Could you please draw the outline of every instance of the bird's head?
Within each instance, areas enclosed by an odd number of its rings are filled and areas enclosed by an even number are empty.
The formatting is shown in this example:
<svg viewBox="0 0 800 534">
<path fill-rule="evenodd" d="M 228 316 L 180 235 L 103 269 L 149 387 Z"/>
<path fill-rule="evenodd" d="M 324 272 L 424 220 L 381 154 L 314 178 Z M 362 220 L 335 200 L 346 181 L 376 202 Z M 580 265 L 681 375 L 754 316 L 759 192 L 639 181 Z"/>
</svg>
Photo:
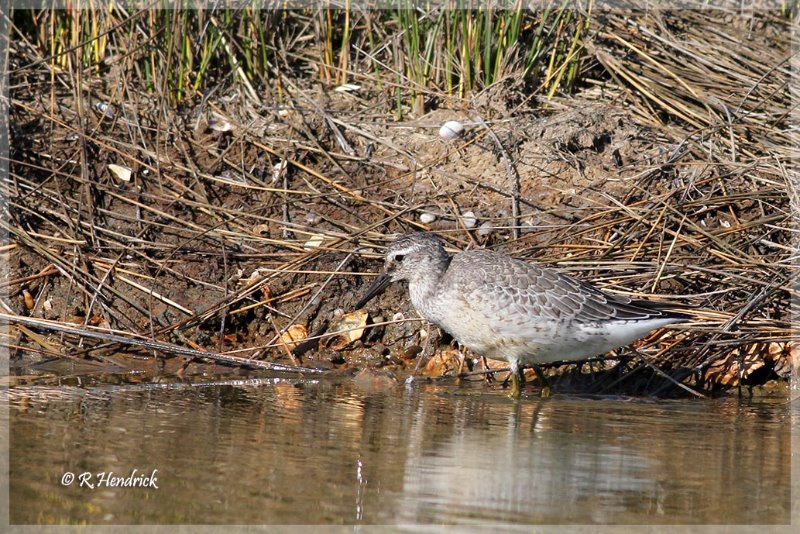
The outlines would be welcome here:
<svg viewBox="0 0 800 534">
<path fill-rule="evenodd" d="M 434 234 L 421 232 L 401 236 L 390 245 L 386 251 L 384 269 L 356 306 L 360 308 L 386 288 L 391 282 L 405 280 L 412 282 L 426 276 L 439 276 L 447 267 L 450 257 L 444 248 L 442 241 Z"/>
</svg>

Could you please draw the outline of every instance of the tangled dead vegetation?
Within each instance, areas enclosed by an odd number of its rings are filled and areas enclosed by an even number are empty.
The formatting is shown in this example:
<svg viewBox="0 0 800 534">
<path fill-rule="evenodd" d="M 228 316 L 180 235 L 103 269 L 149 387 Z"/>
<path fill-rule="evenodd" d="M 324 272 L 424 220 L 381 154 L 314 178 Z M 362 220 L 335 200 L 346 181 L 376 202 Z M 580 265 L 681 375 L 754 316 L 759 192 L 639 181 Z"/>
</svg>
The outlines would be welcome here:
<svg viewBox="0 0 800 534">
<path fill-rule="evenodd" d="M 589 366 L 597 391 L 663 393 L 685 383 L 697 390 L 756 384 L 798 372 L 790 303 L 796 275 L 795 211 L 798 205 L 791 157 L 800 140 L 789 119 L 798 88 L 791 86 L 789 22 L 767 13 L 721 17 L 715 12 L 683 10 L 597 16 L 583 39 L 584 86 L 577 95 L 546 100 L 508 78 L 461 102 L 441 95 L 438 107 L 413 120 L 394 122 L 390 94 L 364 80 L 359 90 L 342 90 L 287 76 L 281 95 L 265 94 L 259 105 L 234 88 L 175 107 L 147 92 L 121 68 L 113 79 L 76 78 L 52 69 L 24 43 L 11 43 L 8 212 L 2 223 L 11 238 L 3 253 L 10 268 L 3 283 L 8 294 L 3 319 L 14 325 L 5 341 L 22 368 L 50 372 L 64 358 L 102 374 L 131 364 L 116 356 L 122 350 L 157 360 L 176 373 L 192 372 L 191 362 L 215 361 L 223 365 L 284 370 L 390 367 L 397 370 L 415 367 L 420 328 L 399 288 L 379 300 L 383 315 L 352 317 L 351 310 L 392 233 L 432 229 L 456 248 L 487 246 L 533 261 L 551 263 L 608 290 L 633 296 L 682 302 L 696 317 L 686 328 L 642 342 L 643 357 L 608 360 Z M 438 138 L 439 126 L 450 119 L 465 124 L 465 135 L 449 142 Z M 566 388 L 585 380 L 584 366 L 560 369 Z"/>
</svg>

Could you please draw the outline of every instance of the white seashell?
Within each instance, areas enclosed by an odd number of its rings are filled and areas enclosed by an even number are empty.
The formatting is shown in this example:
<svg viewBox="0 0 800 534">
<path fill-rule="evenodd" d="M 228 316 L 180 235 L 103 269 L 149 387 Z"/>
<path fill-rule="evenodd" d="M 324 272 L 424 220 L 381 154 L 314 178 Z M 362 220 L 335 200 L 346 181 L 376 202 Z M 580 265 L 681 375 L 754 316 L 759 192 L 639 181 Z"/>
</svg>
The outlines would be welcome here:
<svg viewBox="0 0 800 534">
<path fill-rule="evenodd" d="M 334 91 L 339 92 L 353 92 L 358 90 L 362 87 L 359 85 L 347 83 L 339 86 L 334 89 Z"/>
<path fill-rule="evenodd" d="M 475 214 L 471 210 L 466 212 L 462 213 L 461 218 L 463 225 L 468 229 L 472 228 L 476 225 L 477 221 Z"/>
<path fill-rule="evenodd" d="M 208 124 L 209 128 L 215 131 L 222 132 L 227 132 L 233 130 L 233 125 L 223 116 L 217 113 L 212 113 L 212 117 L 209 119 Z"/>
<path fill-rule="evenodd" d="M 262 280 L 269 270 L 265 268 L 258 268 L 251 273 L 247 278 L 244 278 L 244 271 L 240 269 L 237 274 L 230 279 L 233 281 L 237 281 L 238 285 L 247 288 Z"/>
<path fill-rule="evenodd" d="M 320 234 L 314 234 L 308 239 L 304 245 L 304 249 L 309 250 L 313 250 L 311 249 L 318 248 L 325 240 L 325 236 Z"/>
<path fill-rule="evenodd" d="M 220 132 L 227 132 L 232 130 L 233 126 L 229 122 L 225 121 L 210 121 L 209 126 L 212 130 Z"/>
<path fill-rule="evenodd" d="M 273 183 L 283 176 L 283 174 L 287 167 L 289 163 L 285 160 L 281 160 L 281 161 L 273 165 L 273 169 L 272 180 Z"/>
<path fill-rule="evenodd" d="M 129 182 L 131 178 L 132 174 L 132 170 L 126 167 L 113 164 L 109 164 L 107 168 L 121 180 L 125 182 Z"/>
<path fill-rule="evenodd" d="M 456 139 L 463 135 L 464 131 L 464 126 L 460 122 L 456 121 L 448 121 L 443 124 L 440 129 L 439 132 L 440 137 L 446 141 L 451 141 Z"/>
<path fill-rule="evenodd" d="M 419 217 L 420 221 L 424 224 L 429 224 L 433 222 L 437 219 L 436 215 L 431 213 L 426 212 L 422 212 Z"/>
<path fill-rule="evenodd" d="M 114 118 L 114 110 L 111 106 L 106 103 L 102 102 L 97 102 L 94 107 L 98 111 L 104 115 L 109 118 Z"/>
</svg>

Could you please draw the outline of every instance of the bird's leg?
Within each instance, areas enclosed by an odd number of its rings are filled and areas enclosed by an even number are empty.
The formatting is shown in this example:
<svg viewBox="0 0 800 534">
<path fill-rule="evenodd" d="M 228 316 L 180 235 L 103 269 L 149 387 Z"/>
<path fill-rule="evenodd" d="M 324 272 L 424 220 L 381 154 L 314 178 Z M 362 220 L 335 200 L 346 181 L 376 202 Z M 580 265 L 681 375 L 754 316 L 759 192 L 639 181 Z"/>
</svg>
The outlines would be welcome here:
<svg viewBox="0 0 800 534">
<path fill-rule="evenodd" d="M 418 357 L 418 359 L 413 372 L 413 376 L 416 376 L 423 363 L 428 361 L 433 351 L 431 348 L 433 345 L 431 341 L 433 325 L 429 322 L 425 321 L 425 328 L 428 334 L 423 342 L 422 350 Z"/>
<path fill-rule="evenodd" d="M 457 377 L 461 377 L 466 358 L 464 347 L 459 343 L 457 343 L 457 348 L 459 356 L 459 364 L 458 369 L 456 375 Z"/>
<path fill-rule="evenodd" d="M 523 371 L 523 367 L 518 364 L 518 362 L 512 361 L 510 366 L 511 370 L 510 379 L 511 377 L 511 388 L 508 396 L 514 399 L 519 399 L 521 393 L 521 389 L 525 382 Z"/>
<path fill-rule="evenodd" d="M 535 371 L 541 387 L 541 391 L 540 394 L 541 398 L 547 398 L 551 395 L 551 390 L 549 382 L 546 377 L 542 368 L 538 365 L 532 365 Z"/>
<path fill-rule="evenodd" d="M 491 384 L 494 380 L 494 376 L 493 372 L 489 372 L 490 370 L 487 360 L 485 356 L 481 356 L 482 368 L 484 371 L 484 379 L 487 384 Z"/>
</svg>

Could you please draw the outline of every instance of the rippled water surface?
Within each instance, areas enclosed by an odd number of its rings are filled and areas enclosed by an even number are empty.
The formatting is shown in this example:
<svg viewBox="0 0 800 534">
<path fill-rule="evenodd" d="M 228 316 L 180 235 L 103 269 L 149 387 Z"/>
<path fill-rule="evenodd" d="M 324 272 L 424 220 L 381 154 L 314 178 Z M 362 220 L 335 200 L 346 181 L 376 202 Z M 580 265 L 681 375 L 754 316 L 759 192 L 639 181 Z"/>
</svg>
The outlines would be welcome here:
<svg viewBox="0 0 800 534">
<path fill-rule="evenodd" d="M 20 387 L 9 390 L 11 436 L 10 479 L 12 523 L 156 524 L 161 523 L 231 524 L 302 524 L 495 523 L 518 524 L 788 523 L 790 512 L 790 440 L 789 407 L 777 401 L 700 400 L 657 401 L 566 396 L 510 402 L 498 389 L 425 386 L 374 389 L 350 383 L 296 383 L 267 380 L 221 384 L 84 388 Z M 97 483 L 102 472 L 127 477 L 136 469 L 138 474 L 155 474 L 157 488 L 108 487 Z M 77 476 L 71 485 L 63 485 L 66 472 Z M 80 484 L 79 475 L 96 487 Z"/>
</svg>

